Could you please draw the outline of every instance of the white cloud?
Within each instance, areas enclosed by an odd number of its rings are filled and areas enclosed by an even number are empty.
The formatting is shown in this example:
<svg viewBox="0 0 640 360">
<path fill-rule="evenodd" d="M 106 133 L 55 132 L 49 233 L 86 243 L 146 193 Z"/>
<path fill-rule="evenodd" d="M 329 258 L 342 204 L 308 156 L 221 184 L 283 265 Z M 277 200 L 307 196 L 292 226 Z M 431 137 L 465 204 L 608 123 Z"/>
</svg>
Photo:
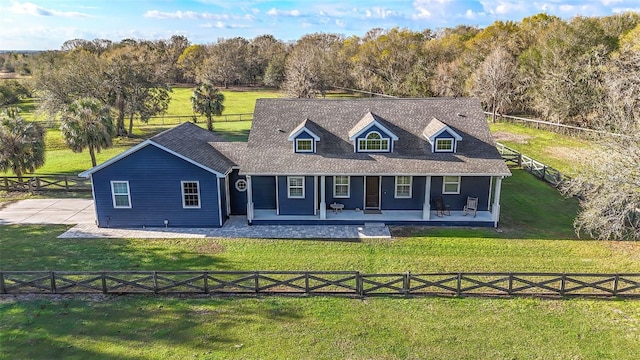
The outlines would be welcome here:
<svg viewBox="0 0 640 360">
<path fill-rule="evenodd" d="M 453 0 L 415 0 L 412 5 L 415 12 L 410 17 L 415 20 L 428 19 L 437 16 L 451 16 L 456 14 L 452 13 L 450 8 L 452 4 Z"/>
<path fill-rule="evenodd" d="M 398 15 L 395 11 L 389 9 L 378 7 L 374 7 L 369 10 L 366 10 L 365 15 L 367 18 L 378 19 L 385 19 L 385 18 Z"/>
<path fill-rule="evenodd" d="M 162 19 L 168 19 L 191 20 L 195 19 L 218 20 L 227 20 L 231 17 L 227 14 L 200 13 L 192 11 L 188 11 L 162 12 L 155 10 L 148 10 L 143 16 L 147 18 Z M 250 16 L 249 14 L 246 15 Z"/>
<path fill-rule="evenodd" d="M 300 11 L 295 9 L 293 10 L 288 11 L 282 10 L 278 10 L 275 8 L 271 8 L 271 9 L 267 11 L 267 15 L 274 16 L 296 17 L 297 17 L 301 15 Z"/>
<path fill-rule="evenodd" d="M 78 18 L 89 17 L 89 15 L 87 14 L 76 12 L 69 12 L 59 11 L 51 9 L 47 9 L 41 6 L 28 2 L 23 3 L 15 2 L 8 10 L 13 13 L 18 14 L 37 16 L 54 16 L 61 17 Z"/>
<path fill-rule="evenodd" d="M 347 25 L 346 24 L 343 20 L 337 19 L 335 21 L 336 26 L 343 28 Z"/>
</svg>

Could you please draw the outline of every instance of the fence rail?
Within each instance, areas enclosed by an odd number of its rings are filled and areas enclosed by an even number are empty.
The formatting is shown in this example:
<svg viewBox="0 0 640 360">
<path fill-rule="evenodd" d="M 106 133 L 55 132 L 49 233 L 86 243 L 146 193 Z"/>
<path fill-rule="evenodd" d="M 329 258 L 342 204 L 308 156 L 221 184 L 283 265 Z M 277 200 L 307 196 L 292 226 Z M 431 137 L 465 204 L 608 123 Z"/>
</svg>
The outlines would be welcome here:
<svg viewBox="0 0 640 360">
<path fill-rule="evenodd" d="M 536 119 L 526 118 L 508 115 L 496 114 L 496 121 L 503 121 L 515 123 L 520 123 L 538 129 L 545 129 L 565 134 L 582 134 L 591 136 L 596 135 L 623 136 L 623 135 L 604 131 L 557 123 Z M 483 112 L 487 115 L 492 115 L 492 112 Z"/>
<path fill-rule="evenodd" d="M 56 175 L 36 175 L 34 176 L 24 177 L 21 179 L 17 177 L 3 176 L 0 177 L 0 189 L 8 192 L 12 191 L 25 192 L 48 191 L 86 192 L 91 192 L 91 185 L 89 179 L 81 178 L 76 176 Z"/>
<path fill-rule="evenodd" d="M 628 297 L 640 298 L 640 273 L 616 274 L 548 273 L 433 273 L 415 274 L 411 273 L 365 274 L 355 271 L 101 271 L 97 272 L 75 271 L 0 271 L 0 294 L 85 294 L 89 293 L 118 294 L 272 294 L 343 295 L 370 296 L 378 295 L 457 296 L 550 296 Z"/>
<path fill-rule="evenodd" d="M 558 170 L 542 163 L 532 158 L 504 145 L 503 143 L 496 142 L 496 147 L 508 165 L 514 166 L 523 169 L 544 181 L 556 187 L 563 181 L 569 178 L 569 177 L 563 174 Z"/>
</svg>

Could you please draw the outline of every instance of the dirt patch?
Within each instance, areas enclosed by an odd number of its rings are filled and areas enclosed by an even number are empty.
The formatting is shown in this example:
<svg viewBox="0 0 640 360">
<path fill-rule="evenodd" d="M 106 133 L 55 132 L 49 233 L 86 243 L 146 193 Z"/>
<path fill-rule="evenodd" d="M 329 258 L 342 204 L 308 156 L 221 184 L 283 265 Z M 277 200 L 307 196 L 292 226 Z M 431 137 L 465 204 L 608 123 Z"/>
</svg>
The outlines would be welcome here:
<svg viewBox="0 0 640 360">
<path fill-rule="evenodd" d="M 223 245 L 219 244 L 214 241 L 210 241 L 205 244 L 202 245 L 197 248 L 197 252 L 201 254 L 218 254 L 223 253 L 227 250 L 226 249 Z"/>
<path fill-rule="evenodd" d="M 521 144 L 528 144 L 528 140 L 533 138 L 532 136 L 521 134 L 515 134 L 507 132 L 499 131 L 492 134 L 495 140 L 499 142 L 511 142 Z"/>
<path fill-rule="evenodd" d="M 562 159 L 579 164 L 594 156 L 594 150 L 587 148 L 565 147 L 555 146 L 557 147 L 549 147 L 545 150 L 548 154 L 560 159 Z"/>
</svg>

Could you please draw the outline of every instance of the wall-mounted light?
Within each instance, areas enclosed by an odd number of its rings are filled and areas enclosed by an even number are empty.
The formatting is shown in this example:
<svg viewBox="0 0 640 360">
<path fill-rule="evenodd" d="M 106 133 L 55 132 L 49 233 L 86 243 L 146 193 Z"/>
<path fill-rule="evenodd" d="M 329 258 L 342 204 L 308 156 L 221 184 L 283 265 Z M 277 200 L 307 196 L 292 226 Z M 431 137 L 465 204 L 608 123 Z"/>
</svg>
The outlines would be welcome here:
<svg viewBox="0 0 640 360">
<path fill-rule="evenodd" d="M 168 226 L 169 221 L 168 219 L 164 219 L 163 223 L 164 223 L 166 229 Z"/>
</svg>

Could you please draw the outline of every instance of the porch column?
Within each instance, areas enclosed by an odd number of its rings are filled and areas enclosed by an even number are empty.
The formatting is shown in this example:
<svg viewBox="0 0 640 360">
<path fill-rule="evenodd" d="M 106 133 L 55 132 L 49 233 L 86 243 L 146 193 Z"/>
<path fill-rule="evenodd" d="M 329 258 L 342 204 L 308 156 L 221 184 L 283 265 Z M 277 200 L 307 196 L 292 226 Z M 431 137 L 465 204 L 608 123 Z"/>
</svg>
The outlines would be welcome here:
<svg viewBox="0 0 640 360">
<path fill-rule="evenodd" d="M 247 219 L 249 224 L 251 224 L 253 219 L 254 219 L 253 209 L 252 192 L 252 177 L 249 175 L 246 176 L 247 186 Z"/>
<path fill-rule="evenodd" d="M 494 221 L 494 227 L 498 226 L 499 217 L 500 213 L 500 203 L 501 185 L 503 177 L 496 177 L 495 188 L 494 202 L 492 208 L 492 217 Z"/>
<path fill-rule="evenodd" d="M 424 201 L 423 206 L 423 210 L 422 219 L 425 220 L 430 220 L 430 197 L 431 179 L 431 175 L 427 176 L 426 175 L 425 188 Z"/>
<path fill-rule="evenodd" d="M 322 220 L 326 219 L 326 202 L 325 197 L 326 199 L 325 188 L 325 177 L 323 174 L 320 178 L 320 187 L 321 193 L 320 198 L 321 196 L 320 203 L 320 219 Z"/>
</svg>

